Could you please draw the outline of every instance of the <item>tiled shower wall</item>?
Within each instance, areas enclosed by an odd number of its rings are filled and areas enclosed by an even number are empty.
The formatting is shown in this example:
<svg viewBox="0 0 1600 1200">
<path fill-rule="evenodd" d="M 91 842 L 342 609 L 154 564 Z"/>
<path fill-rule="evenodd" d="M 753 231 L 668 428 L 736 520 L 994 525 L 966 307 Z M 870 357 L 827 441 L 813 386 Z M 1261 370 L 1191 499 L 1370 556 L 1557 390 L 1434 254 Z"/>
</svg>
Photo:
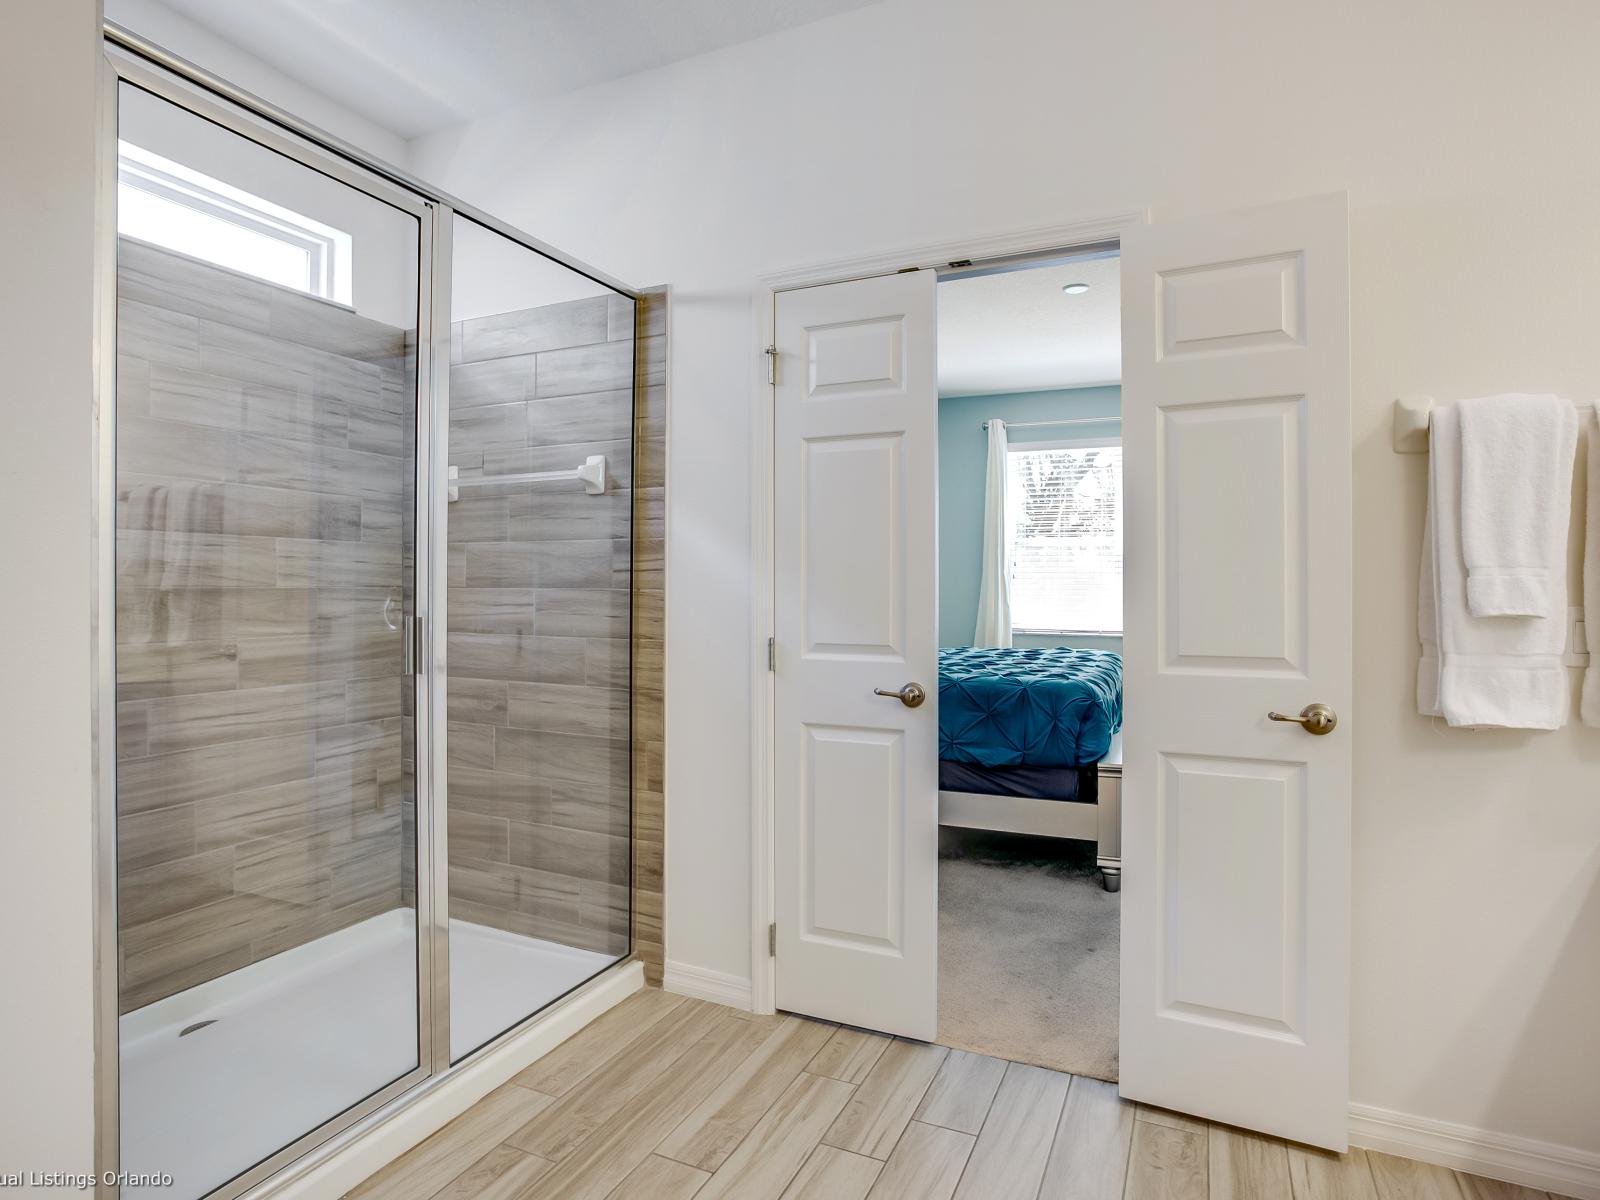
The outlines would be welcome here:
<svg viewBox="0 0 1600 1200">
<path fill-rule="evenodd" d="M 633 304 L 619 297 L 596 297 L 466 321 L 452 328 L 450 460 L 465 478 L 576 467 L 589 454 L 605 454 L 611 483 L 604 495 L 588 496 L 577 483 L 467 487 L 449 508 L 449 591 L 448 596 L 450 913 L 456 918 L 604 953 L 626 952 L 629 909 L 629 684 L 634 344 Z"/>
<path fill-rule="evenodd" d="M 119 246 L 117 575 L 119 908 L 122 1010 L 129 1010 L 412 901 L 411 855 L 403 853 L 414 795 L 400 640 L 384 613 L 407 574 L 415 407 L 405 333 L 319 301 L 126 240 Z"/>
</svg>

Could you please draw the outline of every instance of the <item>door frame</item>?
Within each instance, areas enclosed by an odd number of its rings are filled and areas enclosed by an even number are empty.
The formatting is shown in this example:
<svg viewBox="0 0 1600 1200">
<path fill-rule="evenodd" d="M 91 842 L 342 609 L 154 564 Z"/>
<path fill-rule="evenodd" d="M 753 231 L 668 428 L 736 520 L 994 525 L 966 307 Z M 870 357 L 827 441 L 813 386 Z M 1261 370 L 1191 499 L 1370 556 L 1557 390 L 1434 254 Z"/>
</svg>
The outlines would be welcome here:
<svg viewBox="0 0 1600 1200">
<path fill-rule="evenodd" d="M 1060 224 L 951 238 L 944 241 L 767 272 L 759 276 L 752 295 L 755 341 L 751 355 L 753 401 L 749 457 L 752 480 L 751 562 L 752 574 L 750 665 L 751 744 L 750 1009 L 758 1015 L 775 1012 L 776 960 L 769 952 L 769 930 L 775 920 L 775 786 L 773 748 L 774 675 L 768 664 L 768 646 L 774 634 L 774 436 L 776 391 L 769 352 L 775 341 L 775 299 L 780 292 L 915 269 L 950 270 L 952 265 L 1035 256 L 1121 240 L 1127 229 L 1150 223 L 1149 209 L 1108 213 Z"/>
</svg>

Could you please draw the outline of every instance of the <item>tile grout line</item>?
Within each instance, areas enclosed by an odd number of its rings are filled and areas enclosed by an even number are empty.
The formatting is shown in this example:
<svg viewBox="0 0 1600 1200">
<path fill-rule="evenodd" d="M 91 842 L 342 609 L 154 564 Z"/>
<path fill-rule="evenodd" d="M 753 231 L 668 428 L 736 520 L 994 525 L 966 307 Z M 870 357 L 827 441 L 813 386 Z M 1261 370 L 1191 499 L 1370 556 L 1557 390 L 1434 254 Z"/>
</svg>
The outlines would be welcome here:
<svg viewBox="0 0 1600 1200">
<path fill-rule="evenodd" d="M 952 1192 L 952 1196 L 959 1192 L 961 1186 L 965 1179 L 967 1170 L 977 1147 L 978 1142 L 987 1126 L 989 1118 L 992 1114 L 995 1101 L 1013 1064 L 1008 1060 L 1002 1060 L 1007 1062 L 1006 1070 L 1002 1074 L 1001 1080 L 985 1111 L 984 1117 L 977 1134 L 973 1135 L 974 1140 L 960 1174 L 957 1179 L 955 1188 Z"/>
<path fill-rule="evenodd" d="M 772 1110 L 785 1093 L 793 1086 L 800 1076 L 810 1074 L 803 1066 L 794 1078 L 778 1094 L 761 1113 L 761 1114 L 723 1159 L 716 1169 L 707 1173 L 707 1180 L 702 1181 L 701 1187 L 705 1186 L 728 1162 L 760 1123 Z M 690 1168 L 704 1171 L 703 1167 L 674 1158 L 670 1155 L 660 1153 L 659 1146 L 665 1143 L 693 1114 L 693 1110 L 689 1113 L 685 1114 L 684 1118 L 661 1138 L 651 1149 L 651 1154 L 658 1154 L 662 1157 Z M 719 1088 L 736 1072 L 767 1043 L 767 1041 L 776 1036 L 782 1027 L 782 1022 L 770 1032 L 766 1038 L 756 1045 L 745 1058 L 735 1065 L 718 1085 Z M 857 1084 L 847 1084 L 851 1089 L 851 1097 L 853 1098 Z M 814 1078 L 828 1078 L 823 1076 L 813 1075 Z"/>
<path fill-rule="evenodd" d="M 1069 1082 L 1067 1091 L 1063 1098 L 1063 1104 L 1050 1138 L 1050 1145 L 1046 1153 L 1038 1187 L 1035 1192 L 1036 1200 L 1042 1195 L 1042 1187 L 1049 1173 L 1049 1165 L 1054 1156 L 1055 1148 L 1059 1138 L 1073 1090 L 1077 1085 L 1079 1075 L 1067 1072 Z"/>
</svg>

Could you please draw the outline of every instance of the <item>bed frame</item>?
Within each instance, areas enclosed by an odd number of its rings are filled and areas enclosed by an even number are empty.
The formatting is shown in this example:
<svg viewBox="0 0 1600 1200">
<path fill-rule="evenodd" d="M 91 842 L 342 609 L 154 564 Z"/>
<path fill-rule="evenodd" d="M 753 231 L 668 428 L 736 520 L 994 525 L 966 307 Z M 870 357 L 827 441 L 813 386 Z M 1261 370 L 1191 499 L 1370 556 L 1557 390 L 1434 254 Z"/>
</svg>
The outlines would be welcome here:
<svg viewBox="0 0 1600 1200">
<path fill-rule="evenodd" d="M 1096 842 L 1097 861 L 1106 891 L 1120 891 L 1121 739 L 1118 734 L 1106 759 L 1098 765 L 1098 800 L 1094 804 L 1023 797 L 939 790 L 939 819 L 940 825 Z"/>
</svg>

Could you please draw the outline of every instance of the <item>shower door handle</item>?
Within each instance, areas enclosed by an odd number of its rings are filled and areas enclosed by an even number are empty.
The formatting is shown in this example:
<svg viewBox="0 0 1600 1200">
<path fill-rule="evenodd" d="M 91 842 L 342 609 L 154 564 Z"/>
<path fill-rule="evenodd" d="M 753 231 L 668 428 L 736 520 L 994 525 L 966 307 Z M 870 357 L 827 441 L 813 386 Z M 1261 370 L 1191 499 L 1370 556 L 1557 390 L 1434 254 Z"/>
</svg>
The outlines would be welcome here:
<svg viewBox="0 0 1600 1200">
<path fill-rule="evenodd" d="M 403 645 L 403 667 L 402 674 L 410 676 L 417 674 L 417 664 L 421 657 L 418 648 L 418 640 L 419 626 L 414 616 L 407 614 L 402 617 L 401 626 Z"/>
</svg>

